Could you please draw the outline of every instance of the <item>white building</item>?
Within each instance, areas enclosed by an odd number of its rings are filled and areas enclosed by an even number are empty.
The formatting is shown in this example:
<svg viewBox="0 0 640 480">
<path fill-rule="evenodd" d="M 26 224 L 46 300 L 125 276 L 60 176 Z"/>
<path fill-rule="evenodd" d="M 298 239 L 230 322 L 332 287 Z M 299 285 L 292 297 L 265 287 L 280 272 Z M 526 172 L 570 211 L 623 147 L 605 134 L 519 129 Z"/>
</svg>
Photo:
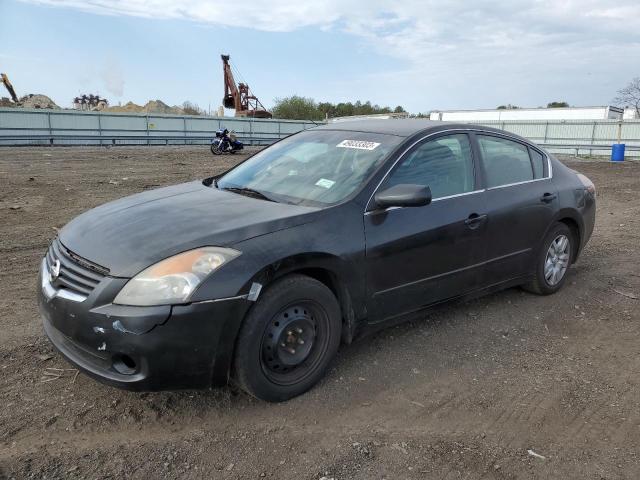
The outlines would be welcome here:
<svg viewBox="0 0 640 480">
<path fill-rule="evenodd" d="M 529 108 L 507 109 L 477 110 L 463 110 L 431 111 L 429 118 L 432 120 L 451 121 L 493 121 L 524 120 L 595 120 L 618 119 L 627 118 L 627 112 L 621 108 L 610 106 L 600 106 L 598 107 L 578 107 L 556 108 Z"/>
<path fill-rule="evenodd" d="M 623 119 L 626 120 L 638 119 L 640 118 L 635 108 L 630 107 L 626 107 L 624 111 Z"/>
</svg>

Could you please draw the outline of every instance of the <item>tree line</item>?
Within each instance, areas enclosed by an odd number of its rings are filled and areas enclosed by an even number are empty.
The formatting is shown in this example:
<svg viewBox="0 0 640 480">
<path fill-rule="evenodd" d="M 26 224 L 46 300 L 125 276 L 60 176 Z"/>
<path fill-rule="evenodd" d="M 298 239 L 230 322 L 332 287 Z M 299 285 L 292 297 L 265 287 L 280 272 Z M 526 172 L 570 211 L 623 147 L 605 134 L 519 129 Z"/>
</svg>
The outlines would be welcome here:
<svg viewBox="0 0 640 480">
<path fill-rule="evenodd" d="M 335 104 L 328 102 L 316 102 L 314 99 L 295 95 L 287 97 L 275 99 L 272 113 L 274 118 L 278 118 L 300 120 L 323 120 L 328 117 L 329 118 L 348 116 L 393 113 L 406 113 L 405 109 L 399 105 L 392 109 L 387 106 L 372 105 L 370 101 L 342 102 Z"/>
<path fill-rule="evenodd" d="M 406 113 L 405 109 L 399 105 L 394 108 L 373 104 L 369 101 L 343 102 L 338 103 L 324 102 L 317 102 L 312 98 L 294 95 L 275 99 L 272 111 L 274 118 L 301 120 L 322 120 L 329 118 L 348 116 L 393 113 Z M 640 118 L 640 76 L 632 80 L 627 86 L 618 91 L 618 95 L 613 101 L 613 105 L 628 106 L 635 110 L 637 118 Z M 207 113 L 196 104 L 188 101 L 183 103 L 182 108 L 186 114 L 195 115 L 203 115 Z M 570 107 L 570 103 L 563 101 L 554 101 L 547 104 L 546 108 L 563 108 Z M 502 110 L 520 109 L 518 105 L 506 104 L 495 108 Z M 411 118 L 421 118 L 428 117 L 428 114 L 411 114 Z"/>
<path fill-rule="evenodd" d="M 547 104 L 546 108 L 565 108 L 570 107 L 570 104 L 564 101 L 554 101 Z M 496 108 L 496 109 L 501 110 L 510 110 L 523 108 L 518 106 L 510 104 L 506 104 L 508 105 L 501 105 L 497 107 Z M 538 107 L 541 108 L 543 107 Z"/>
</svg>

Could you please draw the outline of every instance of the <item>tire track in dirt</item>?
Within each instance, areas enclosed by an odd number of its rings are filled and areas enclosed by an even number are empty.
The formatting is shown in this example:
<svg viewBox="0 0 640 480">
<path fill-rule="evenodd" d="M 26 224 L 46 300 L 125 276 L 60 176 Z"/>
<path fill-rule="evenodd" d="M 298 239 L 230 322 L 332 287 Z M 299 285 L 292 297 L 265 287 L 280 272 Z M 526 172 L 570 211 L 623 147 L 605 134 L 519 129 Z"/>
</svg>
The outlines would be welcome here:
<svg viewBox="0 0 640 480">
<path fill-rule="evenodd" d="M 339 479 L 402 478 L 640 478 L 638 459 L 633 450 L 640 442 L 639 396 L 640 328 L 638 302 L 611 292 L 611 287 L 638 293 L 638 281 L 632 275 L 640 261 L 638 224 L 626 218 L 640 212 L 634 192 L 640 191 L 640 163 L 613 168 L 609 164 L 574 162 L 570 165 L 591 177 L 599 187 L 597 227 L 593 238 L 560 294 L 539 299 L 514 289 L 460 305 L 449 305 L 428 318 L 392 329 L 344 349 L 326 381 L 303 397 L 279 406 L 267 405 L 224 391 L 141 395 L 112 390 L 81 376 L 73 385 L 70 380 L 39 383 L 44 367 L 67 367 L 42 338 L 33 292 L 38 261 L 57 228 L 87 207 L 149 188 L 199 178 L 227 168 L 242 157 L 213 159 L 205 150 L 190 148 L 96 149 L 19 149 L 18 156 L 7 158 L 7 150 L 0 150 L 0 167 L 3 171 L 3 201 L 40 195 L 38 202 L 17 210 L 0 209 L 0 255 L 13 258 L 1 274 L 0 320 L 0 402 L 7 407 L 0 410 L 0 477 L 97 478 L 257 478 L 262 471 L 270 478 L 318 479 L 326 473 Z M 548 457 L 544 462 L 528 456 L 528 447 Z"/>
</svg>

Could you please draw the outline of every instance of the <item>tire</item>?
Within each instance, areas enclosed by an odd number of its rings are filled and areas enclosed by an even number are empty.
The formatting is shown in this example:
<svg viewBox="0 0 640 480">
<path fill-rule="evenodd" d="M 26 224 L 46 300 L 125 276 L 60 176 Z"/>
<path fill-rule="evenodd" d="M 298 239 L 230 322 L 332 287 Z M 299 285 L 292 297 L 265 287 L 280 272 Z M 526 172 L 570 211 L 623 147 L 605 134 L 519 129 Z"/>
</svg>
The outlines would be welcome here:
<svg viewBox="0 0 640 480">
<path fill-rule="evenodd" d="M 574 243 L 576 240 L 572 232 L 566 224 L 557 222 L 549 231 L 545 237 L 541 248 L 536 257 L 535 272 L 535 276 L 531 282 L 523 286 L 524 290 L 540 295 L 549 295 L 555 293 L 561 289 L 566 280 L 568 270 L 572 263 L 574 258 Z M 568 243 L 565 245 L 560 244 L 559 240 L 564 238 Z"/>
<path fill-rule="evenodd" d="M 222 152 L 217 144 L 212 144 L 210 148 L 213 155 L 221 155 L 222 153 Z"/>
<path fill-rule="evenodd" d="M 235 348 L 232 376 L 233 382 L 244 391 L 259 399 L 271 402 L 285 401 L 306 392 L 324 376 L 338 349 L 341 335 L 341 314 L 338 302 L 332 291 L 319 281 L 303 275 L 294 274 L 283 277 L 266 290 L 249 312 L 242 325 Z"/>
</svg>

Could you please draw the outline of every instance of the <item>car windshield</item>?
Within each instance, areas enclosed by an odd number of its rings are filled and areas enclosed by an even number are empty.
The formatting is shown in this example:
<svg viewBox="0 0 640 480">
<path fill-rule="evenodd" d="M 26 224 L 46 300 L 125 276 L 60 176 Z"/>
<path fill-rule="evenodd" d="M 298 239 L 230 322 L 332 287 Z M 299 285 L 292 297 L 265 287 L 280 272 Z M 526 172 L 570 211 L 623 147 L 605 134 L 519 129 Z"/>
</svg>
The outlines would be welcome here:
<svg viewBox="0 0 640 480">
<path fill-rule="evenodd" d="M 239 193 L 256 194 L 278 202 L 315 206 L 326 206 L 342 201 L 361 186 L 403 138 L 392 135 L 348 131 L 310 130 L 291 136 L 261 151 L 217 180 L 218 188 L 231 190 Z"/>
</svg>

